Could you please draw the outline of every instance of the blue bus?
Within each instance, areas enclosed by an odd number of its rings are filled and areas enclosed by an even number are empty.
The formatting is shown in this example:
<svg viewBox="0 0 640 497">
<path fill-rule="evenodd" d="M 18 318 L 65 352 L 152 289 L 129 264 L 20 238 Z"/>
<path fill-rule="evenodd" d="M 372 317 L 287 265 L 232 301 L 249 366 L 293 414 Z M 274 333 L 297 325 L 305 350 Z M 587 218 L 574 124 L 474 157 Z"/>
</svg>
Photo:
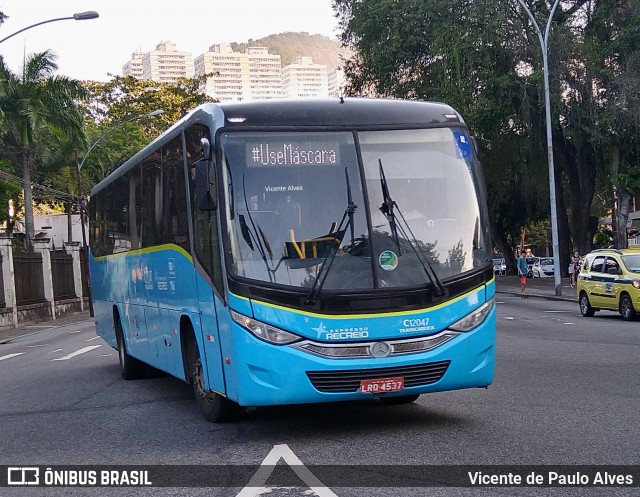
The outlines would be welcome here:
<svg viewBox="0 0 640 497">
<path fill-rule="evenodd" d="M 442 103 L 381 99 L 329 98 L 200 105 L 94 187 L 90 201 L 90 270 L 97 334 L 119 352 L 121 374 L 126 380 L 142 376 L 149 365 L 190 383 L 205 420 L 216 422 L 231 420 L 247 407 L 377 398 L 385 404 L 411 403 L 424 393 L 491 385 L 494 374 L 496 324 L 494 302 L 495 285 L 485 187 L 473 140 L 459 112 Z"/>
</svg>

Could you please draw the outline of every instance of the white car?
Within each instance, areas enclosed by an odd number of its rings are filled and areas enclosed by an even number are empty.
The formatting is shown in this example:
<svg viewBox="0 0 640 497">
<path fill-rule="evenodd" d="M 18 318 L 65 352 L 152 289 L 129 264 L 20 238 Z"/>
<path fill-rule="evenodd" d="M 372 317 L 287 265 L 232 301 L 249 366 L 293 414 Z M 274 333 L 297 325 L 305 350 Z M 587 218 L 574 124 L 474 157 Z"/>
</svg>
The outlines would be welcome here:
<svg viewBox="0 0 640 497">
<path fill-rule="evenodd" d="M 536 259 L 533 264 L 532 269 L 533 277 L 537 278 L 546 277 L 554 277 L 554 262 L 553 258 L 549 257 L 541 257 Z"/>
<path fill-rule="evenodd" d="M 493 261 L 494 270 L 494 274 L 499 275 L 505 275 L 506 273 L 506 263 L 505 259 L 501 258 L 494 258 Z"/>
</svg>

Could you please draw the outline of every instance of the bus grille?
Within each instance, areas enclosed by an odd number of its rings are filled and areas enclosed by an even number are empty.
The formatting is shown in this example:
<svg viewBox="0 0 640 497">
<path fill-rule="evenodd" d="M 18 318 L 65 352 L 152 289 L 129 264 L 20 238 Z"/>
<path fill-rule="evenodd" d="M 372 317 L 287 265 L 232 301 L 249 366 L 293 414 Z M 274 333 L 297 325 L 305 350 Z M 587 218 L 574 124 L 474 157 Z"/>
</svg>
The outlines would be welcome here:
<svg viewBox="0 0 640 497">
<path fill-rule="evenodd" d="M 360 380 L 399 377 L 404 377 L 404 387 L 412 387 L 432 384 L 440 380 L 448 368 L 450 361 L 441 361 L 430 363 L 398 367 L 354 370 L 308 371 L 307 375 L 313 385 L 318 391 L 334 393 L 341 392 L 354 392 L 360 389 Z"/>
</svg>

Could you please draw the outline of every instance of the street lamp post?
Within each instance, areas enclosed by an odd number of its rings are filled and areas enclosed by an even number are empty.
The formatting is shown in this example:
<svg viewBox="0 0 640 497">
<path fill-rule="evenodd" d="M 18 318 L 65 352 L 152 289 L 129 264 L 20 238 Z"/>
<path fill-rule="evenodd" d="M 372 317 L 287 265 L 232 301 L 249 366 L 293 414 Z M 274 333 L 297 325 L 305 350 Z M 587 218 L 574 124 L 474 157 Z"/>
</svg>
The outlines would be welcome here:
<svg viewBox="0 0 640 497">
<path fill-rule="evenodd" d="M 81 162 L 77 164 L 76 172 L 77 180 L 77 189 L 79 200 L 82 236 L 84 259 L 82 275 L 84 283 L 86 287 L 89 304 L 90 316 L 93 317 L 94 313 L 91 296 L 91 285 L 88 276 L 88 256 L 87 243 L 85 229 L 85 205 L 84 198 L 81 194 L 82 189 L 80 172 L 88 156 L 98 143 L 116 130 L 128 123 L 134 121 L 148 117 L 153 117 L 165 113 L 161 108 L 145 114 L 131 117 L 108 129 L 96 140 L 90 145 Z"/>
<path fill-rule="evenodd" d="M 548 69 L 548 41 L 552 19 L 560 0 L 555 0 L 548 19 L 544 35 L 544 37 L 535 18 L 522 0 L 517 1 L 527 13 L 534 27 L 541 46 L 543 63 L 544 93 L 545 99 L 547 147 L 549 179 L 552 236 L 554 268 L 555 296 L 562 296 L 559 244 L 557 213 L 555 179 L 552 136 L 551 115 L 550 92 Z"/>
<path fill-rule="evenodd" d="M 44 24 L 57 21 L 68 20 L 87 20 L 94 19 L 99 17 L 98 13 L 94 11 L 85 11 L 87 12 L 76 13 L 71 16 L 52 19 L 46 20 L 26 27 L 0 40 L 0 44 L 1 43 L 7 40 L 16 35 L 34 27 Z"/>
</svg>

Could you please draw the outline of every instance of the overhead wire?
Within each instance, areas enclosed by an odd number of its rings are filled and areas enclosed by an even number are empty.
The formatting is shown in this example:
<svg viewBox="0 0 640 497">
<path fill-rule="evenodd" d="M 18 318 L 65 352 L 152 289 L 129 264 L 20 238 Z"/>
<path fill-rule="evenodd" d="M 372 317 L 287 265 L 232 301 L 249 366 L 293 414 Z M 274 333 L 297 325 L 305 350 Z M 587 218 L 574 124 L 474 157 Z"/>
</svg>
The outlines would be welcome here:
<svg viewBox="0 0 640 497">
<path fill-rule="evenodd" d="M 60 191 L 39 183 L 31 182 L 31 188 L 50 198 L 67 202 L 71 200 L 75 203 L 79 203 L 79 199 L 75 196 L 67 192 Z M 4 170 L 0 170 L 0 179 L 11 182 L 18 183 L 23 189 L 26 185 L 25 180 Z"/>
</svg>

